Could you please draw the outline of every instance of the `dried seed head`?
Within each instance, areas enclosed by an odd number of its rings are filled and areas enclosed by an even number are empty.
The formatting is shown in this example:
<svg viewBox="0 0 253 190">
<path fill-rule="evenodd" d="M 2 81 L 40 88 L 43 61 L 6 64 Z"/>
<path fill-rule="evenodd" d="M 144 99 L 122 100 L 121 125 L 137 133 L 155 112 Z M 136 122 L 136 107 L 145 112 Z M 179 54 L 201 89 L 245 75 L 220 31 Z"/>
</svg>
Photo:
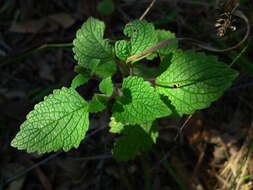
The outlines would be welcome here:
<svg viewBox="0 0 253 190">
<path fill-rule="evenodd" d="M 222 37 L 225 35 L 228 30 L 236 31 L 236 27 L 233 24 L 234 20 L 233 19 L 233 13 L 239 5 L 239 0 L 227 0 L 224 4 L 220 9 L 221 13 L 215 23 L 214 26 L 216 28 L 217 32 L 217 36 Z"/>
</svg>

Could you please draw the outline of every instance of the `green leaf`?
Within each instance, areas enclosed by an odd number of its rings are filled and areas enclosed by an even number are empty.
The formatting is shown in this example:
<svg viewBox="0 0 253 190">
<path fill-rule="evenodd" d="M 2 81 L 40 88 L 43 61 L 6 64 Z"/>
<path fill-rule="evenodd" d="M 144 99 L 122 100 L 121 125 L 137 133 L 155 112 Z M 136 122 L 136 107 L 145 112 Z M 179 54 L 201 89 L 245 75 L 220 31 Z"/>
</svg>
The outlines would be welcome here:
<svg viewBox="0 0 253 190">
<path fill-rule="evenodd" d="M 121 60 L 125 60 L 129 57 L 136 54 L 140 53 L 156 45 L 157 41 L 157 35 L 154 27 L 152 23 L 148 23 L 148 22 L 144 20 L 140 21 L 141 20 L 137 20 L 130 23 L 129 23 L 125 26 L 124 33 L 126 36 L 130 37 L 130 41 L 126 41 L 122 40 L 116 42 L 115 47 L 116 54 Z"/>
<path fill-rule="evenodd" d="M 170 63 L 170 61 L 172 57 L 172 53 L 163 57 L 162 61 L 160 63 L 159 67 L 156 66 L 155 68 L 153 65 L 153 67 L 146 64 L 136 64 L 133 69 L 133 73 L 136 77 L 137 76 L 141 77 L 147 80 L 149 80 L 153 78 L 155 78 L 165 71 L 168 67 Z"/>
<path fill-rule="evenodd" d="M 84 66 L 89 69 L 93 68 L 93 64 L 94 64 L 93 60 L 95 59 L 101 60 L 103 63 L 113 59 L 114 55 L 113 51 L 113 47 L 109 44 L 108 40 L 104 39 L 103 39 L 105 27 L 105 25 L 103 22 L 96 19 L 92 17 L 90 17 L 82 26 L 77 32 L 75 40 L 74 39 L 73 44 L 74 46 L 73 51 L 75 55 L 74 57 L 78 62 L 80 65 Z"/>
<path fill-rule="evenodd" d="M 109 122 L 110 130 L 111 133 L 121 133 L 124 128 L 124 124 L 121 123 L 116 121 L 114 117 L 109 118 L 112 120 Z"/>
<path fill-rule="evenodd" d="M 74 147 L 77 148 L 85 136 L 88 129 L 89 122 L 88 117 L 88 105 L 86 101 L 72 88 L 67 88 L 63 87 L 62 89 L 54 90 L 53 94 L 45 97 L 44 101 L 36 105 L 35 106 L 34 110 L 30 112 L 27 116 L 27 120 L 22 124 L 20 130 L 16 136 L 11 142 L 11 146 L 15 147 L 21 150 L 27 150 L 27 152 L 33 152 L 44 153 L 53 151 L 57 151 L 61 149 L 67 151 Z"/>
<path fill-rule="evenodd" d="M 105 95 L 109 97 L 112 96 L 113 92 L 113 85 L 111 77 L 107 77 L 109 78 L 105 78 L 104 81 L 103 79 L 99 85 L 99 89 L 102 93 L 107 94 Z"/>
<path fill-rule="evenodd" d="M 115 8 L 114 4 L 112 0 L 101 0 L 103 1 L 99 2 L 97 8 L 98 12 L 102 14 L 103 15 L 109 15 L 113 13 L 115 9 Z"/>
<path fill-rule="evenodd" d="M 130 45 L 128 41 L 124 40 L 118 40 L 120 41 L 116 41 L 115 46 L 115 53 L 118 58 L 124 61 L 130 56 Z"/>
<path fill-rule="evenodd" d="M 88 82 L 89 78 L 86 76 L 82 74 L 77 74 L 79 75 L 76 75 L 72 81 L 71 86 L 71 87 L 75 89 L 80 86 Z"/>
<path fill-rule="evenodd" d="M 158 136 L 159 136 L 158 127 L 158 125 L 154 122 L 151 126 L 150 130 L 149 131 L 150 136 L 154 144 L 156 144 Z"/>
<path fill-rule="evenodd" d="M 127 161 L 133 159 L 134 159 L 135 156 L 139 155 L 140 152 L 143 151 L 147 150 L 151 148 L 153 144 L 153 141 L 149 134 L 147 134 L 145 130 L 139 126 L 138 125 L 134 126 L 128 126 L 125 126 L 122 132 L 124 136 L 119 137 L 115 143 L 114 146 L 113 150 L 113 154 L 118 161 Z"/>
<path fill-rule="evenodd" d="M 109 100 L 108 97 L 104 96 L 106 95 L 100 94 L 95 94 L 92 98 L 91 102 L 90 100 L 89 103 L 89 107 L 88 111 L 91 113 L 96 113 L 102 111 L 106 108 L 108 100 Z"/>
<path fill-rule="evenodd" d="M 97 75 L 98 77 L 105 78 L 113 76 L 116 72 L 117 71 L 116 64 L 113 60 L 109 61 L 104 63 L 102 62 L 97 65 L 93 70 L 93 74 Z"/>
<path fill-rule="evenodd" d="M 178 50 L 174 52 L 171 63 L 166 71 L 159 76 L 156 80 L 157 87 L 156 88 L 157 92 L 166 96 L 169 98 L 172 104 L 179 113 L 186 114 L 191 114 L 197 110 L 209 107 L 211 103 L 221 97 L 225 90 L 231 86 L 232 82 L 236 77 L 238 75 L 236 71 L 230 68 L 225 64 L 218 61 L 216 57 L 212 56 L 207 56 L 202 53 L 197 53 L 190 51 L 184 51 Z"/>
<path fill-rule="evenodd" d="M 91 77 L 89 76 L 95 75 L 101 78 L 106 78 L 112 76 L 116 73 L 117 69 L 115 61 L 111 60 L 104 62 L 98 59 L 92 59 L 90 62 L 89 68 L 87 68 L 84 66 L 79 65 L 75 66 L 75 72 L 82 74 L 89 78 Z"/>
<path fill-rule="evenodd" d="M 128 124 L 132 125 L 137 124 L 142 124 L 151 121 L 155 120 L 157 118 L 168 116 L 171 112 L 168 107 L 164 104 L 160 98 L 159 94 L 155 92 L 155 89 L 151 86 L 149 82 L 145 82 L 142 78 L 134 77 L 129 77 L 124 79 L 121 91 L 123 92 L 123 96 L 117 98 L 117 100 L 113 107 L 113 117 L 115 117 L 116 121 L 124 124 Z"/>
<path fill-rule="evenodd" d="M 109 122 L 110 130 L 111 133 L 121 133 L 124 128 L 124 126 L 130 125 L 128 124 L 124 124 L 120 122 L 117 122 L 115 118 L 113 117 L 109 118 L 112 120 Z M 140 124 L 140 126 L 145 132 L 149 134 L 150 132 L 150 134 L 153 133 L 154 129 L 153 131 L 153 127 L 152 123 L 154 122 L 148 122 L 146 123 Z M 155 126 L 154 130 L 156 128 Z M 156 136 L 157 137 L 155 134 L 154 137 Z"/>
<path fill-rule="evenodd" d="M 90 69 L 88 69 L 80 65 L 76 65 L 74 68 L 74 71 L 79 74 L 82 74 L 88 77 L 90 77 L 91 71 L 90 73 Z"/>
<path fill-rule="evenodd" d="M 136 64 L 134 68 L 133 66 L 133 74 L 136 76 L 144 78 L 145 80 L 149 80 L 156 77 L 158 72 L 159 72 L 160 68 L 158 67 L 150 67 L 144 64 Z"/>
<path fill-rule="evenodd" d="M 158 50 L 158 54 L 162 56 L 167 55 L 171 53 L 178 48 L 178 42 L 176 41 L 171 43 L 166 46 L 159 49 Z M 176 38 L 175 34 L 169 31 L 163 30 L 156 30 L 158 38 L 158 42 L 160 42 L 171 39 Z"/>
<path fill-rule="evenodd" d="M 140 151 L 150 149 L 153 144 L 156 143 L 156 140 L 158 136 L 158 132 L 156 123 L 152 124 L 152 122 L 148 122 L 140 125 L 141 126 L 135 126 L 125 125 L 121 123 L 116 121 L 114 117 L 111 117 L 111 120 L 109 124 L 110 128 L 110 132 L 113 133 L 123 134 L 123 137 L 121 137 L 117 140 L 115 144 L 114 143 L 113 153 L 117 160 L 122 161 L 126 161 L 132 159 L 137 155 L 138 155 Z M 128 130 L 132 130 L 131 132 Z"/>
</svg>

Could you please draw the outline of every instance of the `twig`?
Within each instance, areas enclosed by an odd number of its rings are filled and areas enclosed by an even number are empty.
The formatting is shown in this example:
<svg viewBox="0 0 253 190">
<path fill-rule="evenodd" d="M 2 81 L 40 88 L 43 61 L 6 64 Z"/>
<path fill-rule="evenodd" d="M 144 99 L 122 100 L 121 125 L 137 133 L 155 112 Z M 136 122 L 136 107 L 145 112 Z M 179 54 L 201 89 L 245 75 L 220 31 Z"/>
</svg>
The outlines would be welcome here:
<svg viewBox="0 0 253 190">
<path fill-rule="evenodd" d="M 253 82 L 248 82 L 250 83 L 243 84 L 236 86 L 232 87 L 229 89 L 227 90 L 230 91 L 236 91 L 240 89 L 243 89 L 248 87 L 253 86 Z"/>
<path fill-rule="evenodd" d="M 249 42 L 241 51 L 233 60 L 229 66 L 232 67 L 232 66 L 242 55 L 247 49 L 249 45 Z"/>
<path fill-rule="evenodd" d="M 26 169 L 23 170 L 19 172 L 15 175 L 5 180 L 4 181 L 2 186 L 4 186 L 10 183 L 15 180 L 24 175 L 33 169 L 48 162 L 49 161 L 55 158 L 62 153 L 64 152 L 62 151 L 55 153 L 49 156 L 43 160 L 38 162 L 35 164 L 31 166 Z"/>
<path fill-rule="evenodd" d="M 162 163 L 163 161 L 167 160 L 170 155 L 172 151 L 173 150 L 177 147 L 176 146 L 172 147 L 168 152 L 167 150 L 167 153 L 155 164 L 156 165 L 149 170 L 151 171 L 156 167 Z M 192 117 L 192 115 L 189 115 L 185 121 L 182 126 L 181 126 L 179 131 L 174 139 L 174 141 L 176 141 L 178 137 L 180 132 L 184 129 L 187 124 Z"/>
<path fill-rule="evenodd" d="M 183 130 L 186 126 L 188 122 L 189 122 L 192 117 L 192 115 L 189 115 L 181 127 L 180 127 L 176 136 L 174 139 L 174 141 L 176 141 L 179 135 L 180 134 L 181 134 Z"/>
<path fill-rule="evenodd" d="M 193 181 L 197 174 L 200 168 L 203 161 L 204 157 L 206 153 L 206 149 L 207 145 L 205 143 L 203 149 L 205 150 L 202 150 L 199 156 L 196 165 L 195 163 L 195 167 L 191 176 L 189 182 Z"/>
<path fill-rule="evenodd" d="M 95 160 L 99 160 L 110 159 L 114 157 L 110 154 L 103 154 L 105 155 L 94 156 L 90 156 L 81 158 L 77 158 L 69 157 L 67 159 L 75 161 L 86 161 Z"/>
<path fill-rule="evenodd" d="M 0 184 L 0 187 L 3 186 L 9 185 L 8 184 L 22 176 L 35 168 L 44 164 L 52 160 L 64 152 L 65 151 L 60 151 L 58 152 L 57 152 L 53 154 L 31 166 L 26 169 L 23 170 L 19 172 L 15 175 L 5 180 L 4 180 L 2 184 Z M 102 127 L 95 130 L 86 136 L 84 143 L 85 141 L 86 143 L 87 139 L 88 139 L 92 136 L 101 131 L 105 129 L 107 126 L 103 127 Z"/>
<path fill-rule="evenodd" d="M 128 16 L 121 8 L 122 7 L 117 6 L 117 9 L 118 11 L 122 16 L 125 21 L 126 22 L 130 22 L 128 21 L 134 20 Z"/>
<path fill-rule="evenodd" d="M 150 4 L 147 9 L 146 9 L 142 15 L 139 19 L 139 20 L 143 20 L 144 18 L 153 6 L 156 1 L 157 0 L 152 0 Z"/>
</svg>

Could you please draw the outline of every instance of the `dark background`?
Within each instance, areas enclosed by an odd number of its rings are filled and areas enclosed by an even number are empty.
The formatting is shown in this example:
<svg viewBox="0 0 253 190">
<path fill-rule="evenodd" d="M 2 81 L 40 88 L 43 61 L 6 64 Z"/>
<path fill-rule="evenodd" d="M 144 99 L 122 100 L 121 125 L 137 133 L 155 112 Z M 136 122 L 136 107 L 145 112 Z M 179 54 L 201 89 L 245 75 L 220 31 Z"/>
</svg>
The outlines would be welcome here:
<svg viewBox="0 0 253 190">
<path fill-rule="evenodd" d="M 253 78 L 252 47 L 250 42 L 243 45 L 232 51 L 217 54 L 212 52 L 205 51 L 208 55 L 217 55 L 219 59 L 228 64 L 235 60 L 233 67 L 241 73 L 232 86 L 221 99 L 212 104 L 210 108 L 196 112 L 189 121 L 177 140 L 173 140 L 188 116 L 179 119 L 159 119 L 160 126 L 158 142 L 151 151 L 144 153 L 132 161 L 121 163 L 116 162 L 111 156 L 111 150 L 115 136 L 108 133 L 109 112 L 105 111 L 99 114 L 90 115 L 90 137 L 83 141 L 79 148 L 63 153 L 39 155 L 31 154 L 12 148 L 10 142 L 17 132 L 27 113 L 32 110 L 34 105 L 40 101 L 54 89 L 70 85 L 72 79 L 75 75 L 73 68 L 77 64 L 73 57 L 72 49 L 69 45 L 75 37 L 76 32 L 87 18 L 91 16 L 98 18 L 106 23 L 106 36 L 114 41 L 123 37 L 122 31 L 125 24 L 132 20 L 139 18 L 150 4 L 151 0 L 131 0 L 113 1 L 115 8 L 112 14 L 104 15 L 97 9 L 99 0 L 43 0 L 39 1 L 27 0 L 0 0 L 0 150 L 0 189 L 17 190 L 44 189 L 48 190 L 55 189 L 63 190 L 76 189 L 157 189 L 167 190 L 188 189 L 202 189 L 206 190 L 235 188 L 238 184 L 240 189 L 253 189 L 251 185 L 253 178 L 253 157 L 251 153 L 251 145 L 253 137 L 252 111 L 253 107 Z M 145 19 L 155 24 L 157 28 L 167 29 L 175 33 L 179 37 L 191 37 L 210 44 L 219 48 L 227 47 L 240 41 L 245 32 L 245 25 L 239 20 L 234 20 L 238 31 L 229 33 L 223 38 L 217 38 L 213 26 L 216 18 L 218 5 L 215 0 L 157 0 Z M 253 20 L 253 3 L 249 0 L 243 0 L 239 8 L 249 19 L 251 24 Z M 180 48 L 204 51 L 199 48 L 190 43 L 180 42 Z M 82 91 L 94 92 L 98 81 L 91 81 Z M 47 44 L 62 44 L 52 47 Z M 84 93 L 87 98 L 91 94 Z M 237 171 L 238 176 L 232 174 Z M 248 45 L 247 49 L 240 53 Z"/>
</svg>

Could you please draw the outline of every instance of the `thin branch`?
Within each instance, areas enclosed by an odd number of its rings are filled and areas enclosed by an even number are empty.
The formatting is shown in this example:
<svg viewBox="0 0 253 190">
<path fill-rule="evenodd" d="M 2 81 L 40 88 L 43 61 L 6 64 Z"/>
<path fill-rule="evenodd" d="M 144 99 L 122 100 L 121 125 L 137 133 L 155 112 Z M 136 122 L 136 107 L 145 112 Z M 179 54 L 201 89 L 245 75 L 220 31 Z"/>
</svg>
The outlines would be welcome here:
<svg viewBox="0 0 253 190">
<path fill-rule="evenodd" d="M 157 0 L 152 0 L 150 4 L 147 9 L 146 9 L 142 15 L 139 19 L 139 20 L 143 20 L 144 18 L 148 13 L 153 6 L 156 1 Z"/>
<path fill-rule="evenodd" d="M 66 47 L 71 47 L 74 45 L 71 43 L 54 43 L 50 44 L 44 44 L 32 49 L 30 49 L 19 54 L 15 56 L 15 55 L 10 56 L 7 58 L 1 59 L 0 62 L 0 68 L 6 65 L 14 62 L 24 58 L 40 51 L 47 49 L 61 48 Z"/>
<path fill-rule="evenodd" d="M 62 151 L 58 151 L 60 152 L 57 152 L 40 161 L 33 165 L 19 172 L 15 175 L 5 180 L 4 180 L 2 184 L 0 184 L 0 187 L 6 186 L 7 185 L 13 181 L 24 175 L 35 168 L 44 164 L 52 160 L 64 152 Z M 88 139 L 97 133 L 105 129 L 107 126 L 103 127 L 102 127 L 95 130 L 86 136 L 85 140 L 87 140 L 83 142 L 85 142 L 88 140 L 86 139 Z"/>
<path fill-rule="evenodd" d="M 93 156 L 84 157 L 78 158 L 70 157 L 66 158 L 69 160 L 78 161 L 83 161 L 98 160 L 111 159 L 114 157 L 110 154 L 103 154 L 105 155 Z"/>
<path fill-rule="evenodd" d="M 185 121 L 184 122 L 182 126 L 180 127 L 178 132 L 175 138 L 174 137 L 174 141 L 176 141 L 179 135 L 180 134 L 181 134 L 184 129 L 192 117 L 192 115 L 189 115 Z"/>
</svg>

